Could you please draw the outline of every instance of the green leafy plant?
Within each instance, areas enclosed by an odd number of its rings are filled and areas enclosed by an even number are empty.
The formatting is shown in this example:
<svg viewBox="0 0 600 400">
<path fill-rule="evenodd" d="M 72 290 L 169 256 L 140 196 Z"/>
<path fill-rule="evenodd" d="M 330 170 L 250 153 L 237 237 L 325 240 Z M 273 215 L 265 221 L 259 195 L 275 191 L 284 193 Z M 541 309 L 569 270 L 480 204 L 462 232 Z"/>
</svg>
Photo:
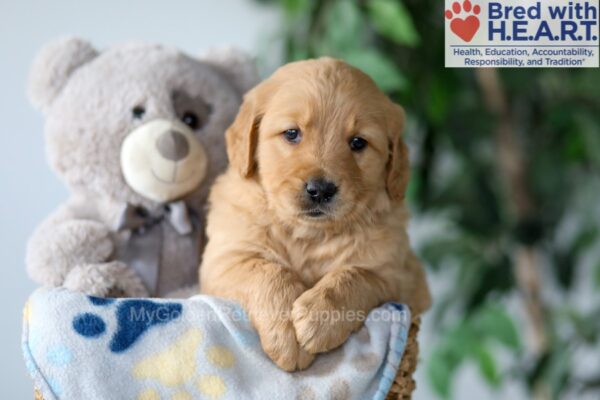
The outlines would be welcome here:
<svg viewBox="0 0 600 400">
<path fill-rule="evenodd" d="M 395 101 L 405 106 L 409 118 L 406 137 L 412 149 L 413 173 L 407 197 L 416 220 L 434 221 L 436 227 L 417 243 L 419 253 L 427 263 L 433 277 L 450 282 L 434 294 L 435 305 L 429 316 L 437 336 L 423 367 L 427 370 L 431 387 L 441 398 L 453 397 L 452 383 L 457 371 L 468 362 L 478 367 L 482 379 L 498 391 L 510 381 L 528 389 L 531 398 L 547 399 L 594 394 L 600 397 L 600 373 L 575 368 L 584 353 L 599 352 L 600 314 L 600 244 L 598 232 L 600 217 L 600 112 L 599 70 L 595 69 L 444 69 L 444 35 L 443 2 L 436 0 L 262 0 L 284 12 L 280 35 L 283 39 L 285 61 L 329 55 L 343 59 L 365 71 Z"/>
</svg>

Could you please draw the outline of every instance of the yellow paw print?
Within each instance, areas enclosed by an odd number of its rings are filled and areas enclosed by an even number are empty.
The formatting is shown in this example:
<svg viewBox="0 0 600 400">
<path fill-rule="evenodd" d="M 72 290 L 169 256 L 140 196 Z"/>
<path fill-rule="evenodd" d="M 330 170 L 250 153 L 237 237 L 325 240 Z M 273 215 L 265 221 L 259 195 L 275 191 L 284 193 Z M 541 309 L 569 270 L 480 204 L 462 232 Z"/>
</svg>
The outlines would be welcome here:
<svg viewBox="0 0 600 400">
<path fill-rule="evenodd" d="M 138 362 L 132 372 L 137 379 L 150 379 L 158 381 L 164 386 L 174 388 L 179 387 L 189 382 L 196 376 L 197 366 L 196 355 L 203 338 L 202 332 L 197 329 L 190 329 L 178 338 L 176 342 L 163 351 L 145 358 Z M 199 376 L 194 384 L 200 393 L 211 399 L 219 399 L 226 393 L 227 386 L 223 378 L 214 374 Z M 205 352 L 206 360 L 215 367 L 225 369 L 232 367 L 235 363 L 235 357 L 229 349 L 223 346 L 209 346 Z M 138 394 L 138 400 L 160 400 L 159 393 L 153 389 L 148 389 Z M 181 389 L 171 396 L 170 400 L 190 400 L 194 397 L 186 390 Z"/>
<path fill-rule="evenodd" d="M 212 399 L 218 399 L 225 393 L 226 389 L 226 385 L 222 378 L 216 375 L 204 375 L 197 380 L 197 386 L 200 392 L 205 395 Z"/>
</svg>

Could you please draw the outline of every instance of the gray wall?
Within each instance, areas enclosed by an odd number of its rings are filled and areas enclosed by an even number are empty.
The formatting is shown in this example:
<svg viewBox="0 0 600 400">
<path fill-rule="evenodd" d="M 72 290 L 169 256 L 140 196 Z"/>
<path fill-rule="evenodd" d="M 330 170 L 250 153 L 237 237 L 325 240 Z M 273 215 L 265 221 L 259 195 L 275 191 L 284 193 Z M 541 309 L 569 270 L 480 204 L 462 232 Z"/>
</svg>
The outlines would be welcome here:
<svg viewBox="0 0 600 400">
<path fill-rule="evenodd" d="M 0 159 L 0 251 L 3 261 L 0 270 L 7 275 L 0 279 L 0 294 L 3 307 L 0 335 L 0 399 L 32 399 L 32 386 L 26 371 L 20 349 L 21 311 L 28 294 L 35 288 L 26 275 L 24 267 L 24 253 L 27 237 L 41 220 L 66 198 L 67 193 L 60 181 L 50 171 L 45 161 L 42 116 L 30 106 L 25 95 L 26 81 L 30 64 L 35 54 L 44 43 L 62 35 L 76 35 L 91 40 L 99 49 L 131 39 L 163 43 L 177 46 L 194 55 L 211 46 L 232 45 L 255 52 L 260 40 L 266 38 L 269 28 L 277 25 L 277 15 L 246 0 L 220 0 L 159 1 L 155 0 L 96 1 L 56 0 L 49 1 L 19 0 L 0 0 L 0 108 L 2 155 Z"/>
</svg>

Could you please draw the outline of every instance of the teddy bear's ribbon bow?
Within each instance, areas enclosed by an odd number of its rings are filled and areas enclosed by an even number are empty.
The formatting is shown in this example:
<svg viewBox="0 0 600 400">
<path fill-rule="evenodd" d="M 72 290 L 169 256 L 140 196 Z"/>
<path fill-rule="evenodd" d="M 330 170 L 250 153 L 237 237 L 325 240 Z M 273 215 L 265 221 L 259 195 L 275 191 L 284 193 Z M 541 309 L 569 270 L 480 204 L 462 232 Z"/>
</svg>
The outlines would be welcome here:
<svg viewBox="0 0 600 400">
<path fill-rule="evenodd" d="M 119 216 L 116 228 L 117 231 L 130 230 L 139 234 L 143 234 L 166 219 L 180 235 L 186 235 L 192 232 L 194 229 L 191 216 L 195 214 L 193 210 L 189 209 L 184 201 L 178 201 L 167 204 L 153 212 L 139 206 L 134 206 L 128 203 Z"/>
<path fill-rule="evenodd" d="M 156 293 L 160 267 L 163 241 L 163 232 L 159 225 L 165 222 L 172 226 L 179 235 L 192 235 L 196 233 L 195 225 L 197 225 L 198 215 L 182 201 L 177 201 L 163 206 L 153 211 L 127 203 L 119 215 L 114 228 L 116 232 L 124 232 L 124 239 L 118 250 L 118 259 L 126 263 L 137 272 L 146 287 L 152 295 Z"/>
</svg>

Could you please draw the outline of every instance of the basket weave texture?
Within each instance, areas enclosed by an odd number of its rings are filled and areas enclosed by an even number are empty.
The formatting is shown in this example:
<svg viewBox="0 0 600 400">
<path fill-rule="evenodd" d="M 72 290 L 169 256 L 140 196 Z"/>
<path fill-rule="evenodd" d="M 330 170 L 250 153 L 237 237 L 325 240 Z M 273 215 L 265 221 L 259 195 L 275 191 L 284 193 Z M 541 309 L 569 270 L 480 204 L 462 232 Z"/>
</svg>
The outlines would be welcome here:
<svg viewBox="0 0 600 400">
<path fill-rule="evenodd" d="M 409 400 L 412 398 L 412 394 L 416 386 L 413 375 L 417 365 L 419 348 L 417 338 L 420 325 L 420 318 L 415 318 L 412 322 L 409 332 L 405 349 L 397 374 L 386 400 Z"/>
</svg>

